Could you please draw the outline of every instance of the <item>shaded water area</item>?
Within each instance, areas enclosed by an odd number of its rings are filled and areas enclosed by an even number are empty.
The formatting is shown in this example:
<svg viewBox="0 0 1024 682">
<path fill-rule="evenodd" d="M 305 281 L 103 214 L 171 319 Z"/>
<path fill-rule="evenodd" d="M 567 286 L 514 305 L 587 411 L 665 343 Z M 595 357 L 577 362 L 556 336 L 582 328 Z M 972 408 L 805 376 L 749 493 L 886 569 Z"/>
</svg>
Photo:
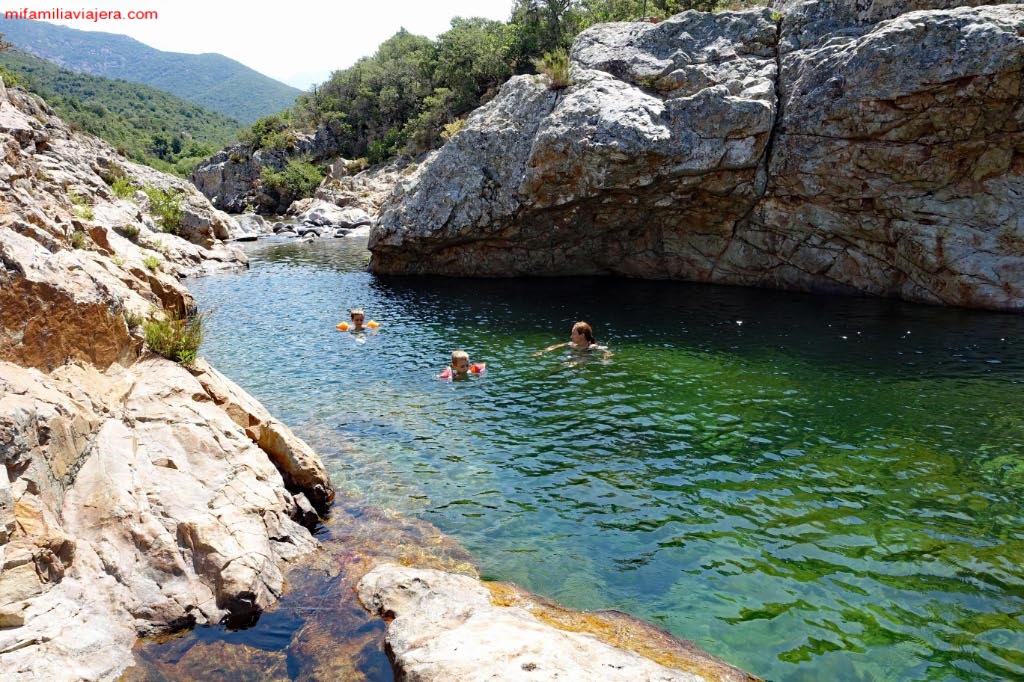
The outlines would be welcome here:
<svg viewBox="0 0 1024 682">
<path fill-rule="evenodd" d="M 213 311 L 202 354 L 318 449 L 340 491 L 342 526 L 324 532 L 341 547 L 354 533 L 372 545 L 389 509 L 455 537 L 485 577 L 515 582 L 573 608 L 622 610 L 651 621 L 744 669 L 770 680 L 996 680 L 1024 678 L 1024 316 L 942 309 L 871 299 L 826 297 L 677 283 L 590 279 L 508 281 L 376 277 L 365 272 L 364 245 L 335 241 L 249 245 L 252 270 L 189 281 L 201 309 Z M 206 638 L 225 650 L 245 646 L 287 651 L 281 679 L 310 678 L 301 646 L 289 645 L 316 605 L 288 603 L 241 633 L 211 628 L 157 648 L 154 660 Z M 353 613 L 324 646 L 356 645 L 355 669 L 366 679 L 391 679 L 378 643 L 382 625 Z M 567 339 L 575 319 L 587 319 L 614 353 L 609 359 L 539 349 Z M 486 375 L 448 384 L 435 378 L 455 347 L 488 364 Z M 355 304 L 383 325 L 375 334 L 359 335 L 335 330 Z M 418 531 L 406 536 L 441 543 Z"/>
</svg>

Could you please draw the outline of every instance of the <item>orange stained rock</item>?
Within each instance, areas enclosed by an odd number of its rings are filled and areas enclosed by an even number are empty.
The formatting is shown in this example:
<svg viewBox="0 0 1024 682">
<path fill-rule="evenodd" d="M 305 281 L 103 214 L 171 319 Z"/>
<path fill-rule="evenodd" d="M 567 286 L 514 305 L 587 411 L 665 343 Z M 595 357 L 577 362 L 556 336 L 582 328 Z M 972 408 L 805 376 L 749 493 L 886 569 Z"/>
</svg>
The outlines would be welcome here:
<svg viewBox="0 0 1024 682">
<path fill-rule="evenodd" d="M 677 638 L 663 629 L 627 614 L 616 611 L 574 611 L 549 600 L 530 593 L 511 583 L 482 582 L 490 590 L 492 605 L 522 608 L 550 626 L 566 631 L 590 634 L 610 645 L 633 652 L 666 667 L 699 675 L 706 679 L 727 682 L 762 682 L 760 678 L 747 673 L 704 651 L 691 642 Z"/>
</svg>

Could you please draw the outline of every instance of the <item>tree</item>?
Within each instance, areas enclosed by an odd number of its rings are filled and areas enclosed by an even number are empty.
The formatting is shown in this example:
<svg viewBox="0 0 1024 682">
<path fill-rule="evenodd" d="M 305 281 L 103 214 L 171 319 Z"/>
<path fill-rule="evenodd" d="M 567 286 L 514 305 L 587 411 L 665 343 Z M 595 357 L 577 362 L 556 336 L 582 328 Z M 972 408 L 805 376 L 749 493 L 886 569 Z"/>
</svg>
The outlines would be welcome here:
<svg viewBox="0 0 1024 682">
<path fill-rule="evenodd" d="M 481 100 L 488 92 L 492 92 L 513 74 L 508 59 L 509 43 L 509 33 L 504 23 L 480 18 L 465 19 L 456 17 L 451 23 L 451 28 L 438 37 L 434 78 L 434 87 L 448 89 L 452 114 L 444 123 L 479 106 Z"/>
</svg>

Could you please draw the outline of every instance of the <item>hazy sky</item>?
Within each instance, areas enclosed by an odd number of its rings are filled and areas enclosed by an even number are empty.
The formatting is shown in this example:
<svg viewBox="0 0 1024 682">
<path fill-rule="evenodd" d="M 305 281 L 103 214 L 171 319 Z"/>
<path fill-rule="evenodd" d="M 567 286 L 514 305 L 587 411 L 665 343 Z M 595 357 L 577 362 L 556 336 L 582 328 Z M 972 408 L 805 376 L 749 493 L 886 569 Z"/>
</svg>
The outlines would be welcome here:
<svg viewBox="0 0 1024 682">
<path fill-rule="evenodd" d="M 76 29 L 124 34 L 160 50 L 191 53 L 221 53 L 271 77 L 304 89 L 327 78 L 332 70 L 348 68 L 360 57 L 373 55 L 378 45 L 402 28 L 432 38 L 448 29 L 452 18 L 479 16 L 507 22 L 514 0 L 367 0 L 360 2 L 313 0 L 287 0 L 258 4 L 264 11 L 256 10 L 257 3 L 226 2 L 219 0 L 37 0 L 5 1 L 0 1 L 0 9 L 75 12 L 95 10 L 119 10 L 125 17 L 129 11 L 156 10 L 159 18 L 146 20 L 55 21 Z"/>
</svg>

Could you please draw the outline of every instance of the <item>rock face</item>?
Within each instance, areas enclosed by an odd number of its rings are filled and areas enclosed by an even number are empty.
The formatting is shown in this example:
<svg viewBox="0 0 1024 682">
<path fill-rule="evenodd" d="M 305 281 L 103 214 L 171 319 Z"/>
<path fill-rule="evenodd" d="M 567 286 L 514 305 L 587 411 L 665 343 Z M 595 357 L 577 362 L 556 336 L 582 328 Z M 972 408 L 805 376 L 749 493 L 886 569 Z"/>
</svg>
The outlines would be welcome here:
<svg viewBox="0 0 1024 682">
<path fill-rule="evenodd" d="M 1024 7 L 947 1 L 799 2 L 776 2 L 776 8 L 712 14 L 686 12 L 659 24 L 631 23 L 598 25 L 579 35 L 572 49 L 572 86 L 551 91 L 541 77 L 514 77 L 491 103 L 474 113 L 461 132 L 396 186 L 370 235 L 374 272 L 493 276 L 609 274 L 898 297 L 913 301 L 1002 310 L 1024 310 L 1024 100 L 1020 97 L 1024 57 Z"/>
<path fill-rule="evenodd" d="M 284 588 L 282 566 L 319 546 L 305 526 L 330 505 L 334 491 L 316 454 L 234 384 L 200 361 L 191 370 L 143 351 L 140 320 L 192 311 L 195 304 L 180 278 L 248 264 L 243 254 L 219 243 L 230 236 L 230 222 L 181 181 L 125 161 L 104 143 L 69 130 L 38 98 L 0 87 L 0 386 L 0 668 L 4 680 L 114 680 L 131 661 L 136 636 L 229 619 L 246 620 L 274 603 Z M 118 200 L 106 182 L 117 178 L 176 192 L 182 199 L 182 236 L 157 231 L 146 196 Z"/>
<path fill-rule="evenodd" d="M 265 168 L 277 171 L 283 171 L 291 159 L 310 159 L 317 163 L 337 154 L 339 147 L 339 136 L 328 127 L 321 124 L 314 133 L 297 133 L 288 149 L 254 149 L 248 144 L 240 143 L 224 149 L 198 165 L 190 176 L 191 183 L 219 209 L 233 213 L 241 213 L 254 210 L 264 214 L 282 215 L 291 203 L 263 185 L 262 174 Z"/>
<path fill-rule="evenodd" d="M 662 655 L 670 665 L 662 665 L 649 658 L 610 644 L 591 633 L 553 626 L 542 604 L 497 603 L 496 595 L 475 578 L 434 570 L 384 564 L 367 573 L 358 584 L 359 597 L 367 608 L 388 620 L 387 642 L 399 679 L 421 682 L 459 682 L 484 679 L 517 680 L 592 680 L 631 682 L 751 682 L 757 679 L 706 654 Z M 615 626 L 595 630 L 616 630 Z"/>
</svg>

